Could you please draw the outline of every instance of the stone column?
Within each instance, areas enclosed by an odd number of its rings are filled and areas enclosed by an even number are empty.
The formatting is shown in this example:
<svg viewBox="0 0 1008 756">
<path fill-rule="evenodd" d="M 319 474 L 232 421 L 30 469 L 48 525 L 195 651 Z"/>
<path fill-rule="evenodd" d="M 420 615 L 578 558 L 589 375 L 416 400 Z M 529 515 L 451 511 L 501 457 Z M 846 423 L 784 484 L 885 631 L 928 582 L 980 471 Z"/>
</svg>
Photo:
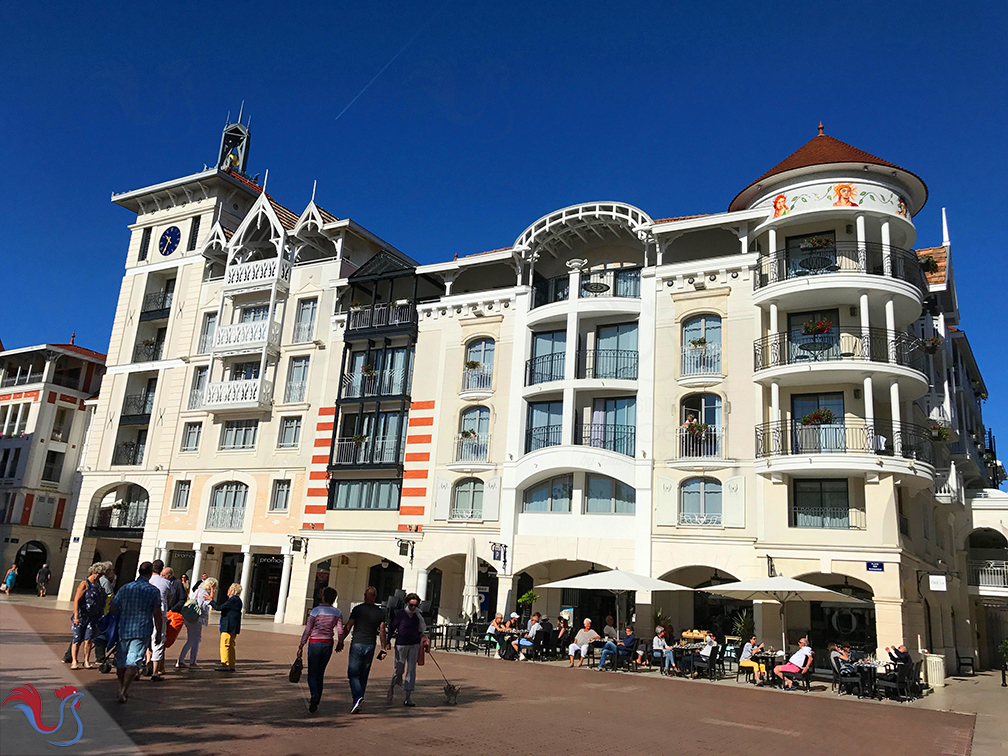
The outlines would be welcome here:
<svg viewBox="0 0 1008 756">
<path fill-rule="evenodd" d="M 416 589 L 415 591 L 420 598 L 421 601 L 426 600 L 427 594 L 428 570 L 426 569 L 420 568 L 416 570 Z"/>
<path fill-rule="evenodd" d="M 290 586 L 293 554 L 288 552 L 283 555 L 284 557 L 283 567 L 279 592 L 277 609 L 274 620 L 278 624 L 284 622 L 284 616 L 286 609 L 287 598 Z M 248 553 L 245 558 L 251 558 Z"/>
<path fill-rule="evenodd" d="M 201 543 L 193 543 L 194 557 L 194 561 L 192 569 L 192 576 L 191 585 L 193 585 L 200 580 L 203 557 L 204 555 Z"/>
<path fill-rule="evenodd" d="M 249 590 L 250 579 L 252 570 L 252 550 L 250 544 L 242 547 L 243 555 L 242 571 L 241 573 L 240 582 L 242 593 L 243 606 L 246 611 L 250 601 Z M 224 587 L 225 593 L 228 588 Z"/>
</svg>

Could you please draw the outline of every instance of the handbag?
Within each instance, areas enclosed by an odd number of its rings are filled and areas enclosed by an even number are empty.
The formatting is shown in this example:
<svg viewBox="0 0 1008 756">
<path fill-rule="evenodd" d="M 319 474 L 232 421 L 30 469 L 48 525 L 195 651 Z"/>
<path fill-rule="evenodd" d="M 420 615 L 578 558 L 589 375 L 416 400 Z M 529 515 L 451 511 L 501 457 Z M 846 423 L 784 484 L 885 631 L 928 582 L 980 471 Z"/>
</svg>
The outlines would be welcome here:
<svg viewBox="0 0 1008 756">
<path fill-rule="evenodd" d="M 301 677 L 303 666 L 303 662 L 301 657 L 297 657 L 291 667 L 289 673 L 289 682 L 294 683 L 298 683 Z"/>
<path fill-rule="evenodd" d="M 188 622 L 197 622 L 201 617 L 202 611 L 200 606 L 195 597 L 189 599 L 183 606 L 180 611 L 181 614 L 184 620 Z"/>
</svg>

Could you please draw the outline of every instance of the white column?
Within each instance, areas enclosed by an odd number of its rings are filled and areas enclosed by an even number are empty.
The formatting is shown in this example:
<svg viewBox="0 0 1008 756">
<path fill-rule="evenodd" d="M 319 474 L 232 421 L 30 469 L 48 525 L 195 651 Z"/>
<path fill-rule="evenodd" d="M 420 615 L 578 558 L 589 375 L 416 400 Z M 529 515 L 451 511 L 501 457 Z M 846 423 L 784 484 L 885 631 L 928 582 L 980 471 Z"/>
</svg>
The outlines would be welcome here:
<svg viewBox="0 0 1008 756">
<path fill-rule="evenodd" d="M 278 603 L 274 621 L 277 623 L 283 623 L 290 583 L 293 558 L 293 554 L 289 553 L 285 553 L 278 599 Z"/>
<path fill-rule="evenodd" d="M 252 552 L 250 544 L 249 546 L 243 546 L 243 559 L 240 583 L 242 591 L 241 594 L 243 602 L 243 606 L 248 607 L 250 600 L 249 591 L 249 587 L 252 568 Z"/>
<path fill-rule="evenodd" d="M 771 384 L 771 416 L 770 421 L 774 423 L 780 422 L 781 418 L 780 411 L 780 386 L 778 381 L 773 381 Z"/>
<path fill-rule="evenodd" d="M 885 314 L 887 335 L 888 353 L 890 363 L 896 363 L 896 331 L 894 309 L 894 301 L 891 297 L 885 301 Z"/>
<path fill-rule="evenodd" d="M 578 322 L 576 309 L 580 288 L 580 271 L 575 270 L 570 273 L 569 292 L 569 301 L 572 306 L 567 318 L 566 329 L 566 348 L 564 364 L 564 381 L 573 381 L 576 376 L 576 366 L 578 343 Z M 561 441 L 562 445 L 569 445 L 573 443 L 573 438 L 575 418 L 574 395 L 574 388 L 565 388 L 563 392 L 563 399 Z"/>
<path fill-rule="evenodd" d="M 191 586 L 200 580 L 203 556 L 202 543 L 193 543 L 194 557 L 192 572 Z"/>
<path fill-rule="evenodd" d="M 859 300 L 860 319 L 862 334 L 862 356 L 864 360 L 869 360 L 871 356 L 870 337 L 869 305 L 867 293 L 861 293 Z"/>
<path fill-rule="evenodd" d="M 421 601 L 426 600 L 427 593 L 428 571 L 429 570 L 421 568 L 416 570 L 417 578 L 415 591 L 420 598 Z"/>
<path fill-rule="evenodd" d="M 886 276 L 891 276 L 893 269 L 891 257 L 890 238 L 890 225 L 888 219 L 881 224 L 881 238 L 882 244 L 883 266 L 884 272 Z"/>
<path fill-rule="evenodd" d="M 856 216 L 856 234 L 858 251 L 857 256 L 858 270 L 861 272 L 867 272 L 866 230 L 865 229 L 865 219 L 863 215 Z"/>
<path fill-rule="evenodd" d="M 900 456 L 902 452 L 901 423 L 901 414 L 899 385 L 897 381 L 892 381 L 890 388 L 890 396 L 893 431 L 893 437 L 894 449 L 896 456 Z"/>
<path fill-rule="evenodd" d="M 778 261 L 774 255 L 776 251 L 776 231 L 773 227 L 768 230 L 768 248 L 766 254 L 768 255 L 769 267 L 766 272 L 767 276 L 767 282 L 772 283 L 777 281 L 779 276 L 783 278 L 787 276 L 782 272 L 787 268 L 783 261 Z"/>
<path fill-rule="evenodd" d="M 865 420 L 869 435 L 869 443 L 873 442 L 874 438 L 874 410 L 873 381 L 872 376 L 868 375 L 863 378 L 863 389 L 865 408 Z"/>
<path fill-rule="evenodd" d="M 778 307 L 775 302 L 771 302 L 769 312 L 770 321 L 769 326 L 770 334 L 775 336 L 778 332 L 778 322 L 779 318 L 778 313 Z"/>
</svg>

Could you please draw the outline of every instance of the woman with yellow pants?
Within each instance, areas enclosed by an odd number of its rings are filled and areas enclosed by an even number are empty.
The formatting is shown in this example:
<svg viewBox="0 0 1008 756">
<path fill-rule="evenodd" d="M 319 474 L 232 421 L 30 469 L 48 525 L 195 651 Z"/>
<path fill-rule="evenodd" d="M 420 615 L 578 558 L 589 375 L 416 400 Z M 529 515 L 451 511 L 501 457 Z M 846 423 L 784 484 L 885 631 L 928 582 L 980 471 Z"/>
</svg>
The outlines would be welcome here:
<svg viewBox="0 0 1008 756">
<path fill-rule="evenodd" d="M 765 665 L 758 663 L 752 659 L 753 654 L 763 649 L 763 643 L 756 645 L 756 637 L 754 634 L 745 645 L 739 660 L 739 667 L 748 667 L 753 668 L 756 684 L 761 686 L 766 675 L 766 670 Z"/>
<path fill-rule="evenodd" d="M 221 664 L 215 667 L 215 671 L 226 672 L 234 672 L 236 659 L 235 647 L 237 635 L 240 633 L 242 609 L 243 605 L 240 596 L 242 590 L 240 584 L 234 582 L 228 590 L 228 599 L 219 605 L 217 601 L 211 601 L 211 607 L 221 612 L 220 625 L 220 652 Z"/>
</svg>

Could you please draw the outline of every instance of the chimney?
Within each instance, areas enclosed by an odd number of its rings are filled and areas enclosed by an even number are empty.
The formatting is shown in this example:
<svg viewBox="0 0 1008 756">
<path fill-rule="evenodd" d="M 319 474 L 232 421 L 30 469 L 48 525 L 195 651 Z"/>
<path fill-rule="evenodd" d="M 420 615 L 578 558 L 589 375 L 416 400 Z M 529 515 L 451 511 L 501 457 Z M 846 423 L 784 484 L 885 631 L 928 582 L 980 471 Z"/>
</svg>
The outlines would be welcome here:
<svg viewBox="0 0 1008 756">
<path fill-rule="evenodd" d="M 71 336 L 70 343 L 72 345 L 74 344 L 75 338 L 75 331 L 73 331 Z"/>
</svg>

